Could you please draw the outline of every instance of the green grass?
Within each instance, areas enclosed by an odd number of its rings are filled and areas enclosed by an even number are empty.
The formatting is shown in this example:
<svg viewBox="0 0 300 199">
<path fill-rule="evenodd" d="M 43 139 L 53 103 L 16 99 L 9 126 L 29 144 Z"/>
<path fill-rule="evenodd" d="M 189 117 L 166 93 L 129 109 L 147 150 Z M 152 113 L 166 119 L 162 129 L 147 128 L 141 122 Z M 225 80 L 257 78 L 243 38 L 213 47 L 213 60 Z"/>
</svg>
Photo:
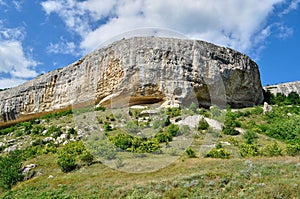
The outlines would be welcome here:
<svg viewBox="0 0 300 199">
<path fill-rule="evenodd" d="M 0 198 L 300 198 L 300 172 L 299 153 L 295 151 L 296 157 L 288 156 L 288 147 L 298 142 L 300 135 L 298 131 L 299 127 L 299 107 L 291 106 L 273 107 L 274 112 L 267 115 L 262 114 L 260 107 L 241 109 L 233 114 L 239 124 L 245 131 L 251 131 L 256 137 L 250 143 L 257 145 L 258 152 L 256 157 L 247 156 L 243 158 L 240 153 L 240 145 L 248 143 L 252 133 L 241 133 L 237 135 L 227 135 L 222 132 L 210 128 L 200 131 L 192 129 L 197 134 L 192 142 L 182 145 L 179 140 L 190 134 L 186 133 L 176 136 L 177 129 L 166 126 L 160 124 L 157 129 L 144 125 L 144 121 L 138 123 L 139 111 L 132 113 L 132 117 L 128 116 L 126 110 L 98 110 L 94 113 L 83 109 L 73 114 L 69 112 L 53 114 L 42 118 L 43 123 L 24 122 L 4 130 L 0 138 L 0 142 L 4 139 L 22 139 L 27 143 L 26 148 L 32 140 L 36 143 L 49 135 L 41 135 L 44 129 L 54 129 L 54 135 L 60 129 L 64 133 L 70 128 L 81 125 L 81 130 L 94 136 L 90 141 L 101 144 L 102 150 L 106 150 L 112 145 L 105 145 L 100 133 L 94 133 L 93 126 L 104 128 L 105 123 L 111 124 L 114 128 L 106 134 L 113 136 L 130 129 L 135 131 L 130 133 L 136 136 L 154 137 L 152 130 L 157 134 L 169 133 L 174 135 L 173 139 L 168 142 L 162 141 L 160 145 L 163 154 L 134 153 L 117 151 L 107 155 L 111 157 L 104 165 L 99 161 L 94 161 L 91 165 L 81 164 L 72 172 L 63 173 L 57 163 L 58 159 L 57 151 L 62 149 L 63 145 L 51 146 L 55 149 L 53 153 L 43 154 L 45 144 L 37 145 L 38 152 L 31 156 L 29 150 L 25 160 L 22 165 L 33 163 L 37 165 L 36 171 L 40 170 L 42 174 L 27 181 L 19 182 L 9 191 L 0 190 Z M 214 144 L 218 142 L 222 143 L 222 149 L 230 153 L 229 159 L 209 158 L 203 158 L 214 146 L 208 147 L 205 154 L 200 146 Z M 211 112 L 205 111 L 205 115 L 224 122 L 225 111 L 214 108 Z M 155 165 L 161 165 L 158 170 L 139 173 L 129 173 L 123 171 L 146 171 L 150 158 Z M 150 116 L 148 120 L 151 125 L 164 117 L 158 116 Z M 182 109 L 181 112 L 176 112 L 176 116 L 185 117 L 193 113 L 187 114 L 188 109 Z M 184 151 L 188 148 L 195 153 L 190 155 Z M 140 129 L 136 129 L 132 124 L 138 125 Z M 95 115 L 98 119 L 92 120 Z M 297 146 L 292 150 L 298 150 Z M 51 174 L 54 178 L 48 178 Z M 132 161 L 130 165 L 128 161 Z"/>
</svg>

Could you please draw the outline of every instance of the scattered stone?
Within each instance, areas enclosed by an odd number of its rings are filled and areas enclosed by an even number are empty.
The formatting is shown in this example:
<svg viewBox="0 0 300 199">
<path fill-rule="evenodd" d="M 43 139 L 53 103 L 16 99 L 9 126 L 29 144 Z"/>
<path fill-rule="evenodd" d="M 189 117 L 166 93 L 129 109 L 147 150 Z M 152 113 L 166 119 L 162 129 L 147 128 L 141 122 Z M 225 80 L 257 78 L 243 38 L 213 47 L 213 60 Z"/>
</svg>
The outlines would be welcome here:
<svg viewBox="0 0 300 199">
<path fill-rule="evenodd" d="M 289 117 L 294 116 L 290 113 L 287 113 L 288 118 Z"/>
<path fill-rule="evenodd" d="M 0 142 L 0 147 L 4 146 L 6 145 L 2 142 Z"/>
<path fill-rule="evenodd" d="M 4 152 L 12 152 L 18 149 L 17 146 L 18 145 L 14 145 L 9 147 L 5 149 L 4 148 Z"/>
<path fill-rule="evenodd" d="M 263 110 L 263 114 L 265 114 L 272 111 L 272 106 L 270 105 L 266 102 L 264 102 Z"/>
<path fill-rule="evenodd" d="M 147 109 L 148 107 L 147 106 L 135 105 L 130 107 L 132 109 Z"/>
<path fill-rule="evenodd" d="M 228 142 L 221 141 L 220 143 L 223 145 L 225 145 L 229 146 L 232 145 Z"/>
<path fill-rule="evenodd" d="M 54 143 L 55 139 L 52 137 L 47 137 L 42 140 L 45 142 L 52 142 L 53 141 Z"/>
<path fill-rule="evenodd" d="M 48 129 L 47 129 L 43 131 L 42 134 L 43 135 L 45 136 L 48 132 Z"/>
<path fill-rule="evenodd" d="M 49 179 L 53 179 L 55 177 L 53 175 L 49 175 L 48 178 Z"/>
<path fill-rule="evenodd" d="M 29 164 L 25 166 L 21 169 L 22 174 L 24 175 L 28 173 L 28 172 L 34 168 L 36 168 L 37 165 L 33 164 Z"/>
</svg>

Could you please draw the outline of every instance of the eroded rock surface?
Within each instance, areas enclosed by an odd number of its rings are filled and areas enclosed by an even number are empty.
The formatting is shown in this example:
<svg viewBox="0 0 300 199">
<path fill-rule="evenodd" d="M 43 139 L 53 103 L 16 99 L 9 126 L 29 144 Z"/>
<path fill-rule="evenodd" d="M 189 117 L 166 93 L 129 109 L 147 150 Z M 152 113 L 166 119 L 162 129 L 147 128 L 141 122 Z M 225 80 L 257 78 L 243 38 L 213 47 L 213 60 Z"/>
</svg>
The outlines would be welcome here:
<svg viewBox="0 0 300 199">
<path fill-rule="evenodd" d="M 85 102 L 101 103 L 103 105 L 119 106 L 163 102 L 167 100 L 177 100 L 184 104 L 188 104 L 196 99 L 201 106 L 209 106 L 213 104 L 225 105 L 229 104 L 233 107 L 245 107 L 260 104 L 263 100 L 263 95 L 259 71 L 256 63 L 247 56 L 231 49 L 217 46 L 203 41 L 184 40 L 170 38 L 138 37 L 134 38 L 121 40 L 97 50 L 89 54 L 67 67 L 44 74 L 20 86 L 0 92 L 1 105 L 0 103 L 1 122 L 5 122 L 27 116 L 70 107 L 77 104 Z"/>
<path fill-rule="evenodd" d="M 294 92 L 298 93 L 300 96 L 300 81 L 296 81 L 294 82 L 290 82 L 279 84 L 269 86 L 265 86 L 264 88 L 265 90 L 269 91 L 275 95 L 278 93 L 282 93 L 287 96 L 289 93 Z"/>
</svg>

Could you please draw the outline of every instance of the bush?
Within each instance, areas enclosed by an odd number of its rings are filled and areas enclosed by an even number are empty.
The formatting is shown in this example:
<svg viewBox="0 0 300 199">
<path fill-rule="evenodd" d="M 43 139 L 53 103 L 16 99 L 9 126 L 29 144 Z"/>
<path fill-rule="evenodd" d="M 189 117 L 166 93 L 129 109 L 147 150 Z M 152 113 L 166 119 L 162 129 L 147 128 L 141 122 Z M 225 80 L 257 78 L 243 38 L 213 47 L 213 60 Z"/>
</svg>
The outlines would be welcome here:
<svg viewBox="0 0 300 199">
<path fill-rule="evenodd" d="M 216 158 L 229 159 L 231 154 L 229 153 L 231 152 L 226 151 L 219 142 L 216 146 L 217 147 L 215 147 L 208 152 L 205 157 Z"/>
<path fill-rule="evenodd" d="M 207 130 L 209 127 L 209 123 L 208 125 L 207 121 L 203 118 L 199 120 L 198 127 L 198 131 Z"/>
<path fill-rule="evenodd" d="M 221 112 L 222 113 L 219 107 L 217 106 L 212 106 L 210 109 L 211 117 L 214 118 L 221 116 Z"/>
<path fill-rule="evenodd" d="M 186 149 L 186 152 L 189 158 L 195 158 L 196 156 L 196 155 L 195 151 L 191 148 L 190 147 Z"/>
<path fill-rule="evenodd" d="M 275 156 L 281 156 L 282 154 L 282 150 L 278 144 L 277 142 L 273 142 L 272 144 L 269 144 L 265 146 L 262 150 L 262 154 L 266 156 L 272 157 Z"/>
<path fill-rule="evenodd" d="M 227 135 L 238 135 L 239 133 L 239 131 L 235 130 L 236 127 L 240 127 L 241 125 L 239 121 L 237 121 L 237 118 L 235 114 L 230 111 L 232 110 L 228 110 L 226 113 L 225 121 L 224 124 L 223 129 L 223 133 Z"/>
<path fill-rule="evenodd" d="M 46 128 L 43 126 L 37 125 L 33 127 L 32 126 L 31 132 L 30 130 L 31 134 L 36 135 L 41 135 L 41 134 Z"/>
<path fill-rule="evenodd" d="M 21 157 L 18 151 L 16 151 L 12 153 L 5 157 L 1 157 L 0 155 L 0 187 L 5 190 L 11 189 L 11 187 L 17 183 L 17 182 L 22 180 L 22 174 L 20 170 L 21 168 Z"/>
<path fill-rule="evenodd" d="M 290 156 L 295 156 L 300 155 L 300 144 L 288 144 L 286 147 L 286 153 Z"/>
<path fill-rule="evenodd" d="M 253 144 L 256 140 L 257 138 L 258 140 L 258 135 L 254 132 L 250 130 L 247 130 L 245 134 L 243 136 L 244 139 L 246 139 L 246 143 L 249 144 Z"/>
<path fill-rule="evenodd" d="M 173 136 L 176 136 L 180 134 L 179 127 L 179 126 L 175 124 L 171 124 L 167 127 L 166 131 Z"/>
<path fill-rule="evenodd" d="M 14 126 L 10 126 L 12 127 L 3 128 L 5 129 L 0 129 L 0 135 L 6 135 L 10 133 L 15 131 L 16 129 L 16 127 Z"/>
<path fill-rule="evenodd" d="M 103 127 L 104 129 L 104 131 L 109 132 L 107 131 L 112 131 L 112 128 L 109 123 L 105 123 Z"/>
<path fill-rule="evenodd" d="M 138 133 L 139 129 L 139 126 L 134 122 L 128 122 L 126 125 L 126 130 L 130 132 L 130 133 L 134 133 L 134 134 Z"/>
<path fill-rule="evenodd" d="M 159 133 L 155 135 L 155 137 L 159 143 L 165 143 L 163 142 L 167 143 L 171 141 L 172 141 L 173 136 L 169 133 L 165 132 L 163 133 Z"/>
<path fill-rule="evenodd" d="M 192 112 L 197 113 L 197 108 L 198 108 L 196 103 L 192 102 L 189 107 L 189 110 L 194 111 Z"/>
<path fill-rule="evenodd" d="M 66 152 L 60 152 L 58 156 L 58 164 L 63 172 L 69 172 L 75 170 L 77 166 L 76 161 L 76 156 L 75 156 L 72 154 L 70 154 Z"/>
<path fill-rule="evenodd" d="M 59 137 L 62 133 L 61 127 L 57 126 L 52 126 L 54 125 L 50 126 L 48 130 L 47 135 L 51 135 L 52 134 L 54 138 L 55 138 Z"/>
<path fill-rule="evenodd" d="M 239 145 L 239 152 L 242 157 L 246 157 L 257 156 L 259 155 L 259 150 L 257 145 L 255 144 L 243 144 Z"/>
<path fill-rule="evenodd" d="M 181 112 L 180 108 L 167 108 L 166 113 L 168 116 L 173 117 L 179 116 L 181 113 Z"/>
<path fill-rule="evenodd" d="M 70 142 L 61 149 L 58 153 L 58 160 L 57 162 L 63 172 L 69 172 L 74 170 L 77 168 L 76 159 L 79 156 L 83 154 L 88 154 L 87 150 L 85 148 L 84 144 L 81 142 Z"/>
<path fill-rule="evenodd" d="M 96 106 L 95 111 L 103 111 L 103 112 L 107 109 L 105 107 L 101 106 L 98 107 L 97 108 Z"/>
<path fill-rule="evenodd" d="M 84 153 L 80 155 L 80 159 L 84 164 L 91 165 L 93 163 L 94 157 L 90 152 L 86 151 L 84 152 L 82 152 Z"/>
</svg>

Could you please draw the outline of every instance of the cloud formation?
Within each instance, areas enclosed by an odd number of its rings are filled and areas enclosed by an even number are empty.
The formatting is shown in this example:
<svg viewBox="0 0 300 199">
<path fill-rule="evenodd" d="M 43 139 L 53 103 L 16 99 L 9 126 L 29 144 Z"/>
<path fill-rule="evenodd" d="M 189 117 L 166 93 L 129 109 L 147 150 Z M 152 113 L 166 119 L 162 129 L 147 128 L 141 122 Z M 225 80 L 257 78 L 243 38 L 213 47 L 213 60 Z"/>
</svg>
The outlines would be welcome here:
<svg viewBox="0 0 300 199">
<path fill-rule="evenodd" d="M 237 0 L 215 0 L 217 1 L 205 0 L 198 1 L 192 0 L 166 0 L 162 1 L 158 0 L 88 0 L 84 1 L 68 0 L 48 0 L 41 3 L 42 6 L 47 15 L 56 14 L 62 19 L 70 31 L 77 33 L 81 38 L 80 47 L 83 51 L 87 52 L 92 50 L 100 44 L 115 35 L 138 28 L 151 27 L 168 28 L 180 32 L 190 38 L 206 40 L 220 45 L 227 46 L 246 52 L 262 42 L 260 39 L 264 39 L 268 16 L 273 12 L 275 6 L 286 1 L 284 0 L 247 0 L 243 1 Z M 291 4 L 290 9 L 295 8 Z"/>
<path fill-rule="evenodd" d="M 2 88 L 7 87 L 11 87 L 19 84 L 23 82 L 28 78 L 31 78 L 37 76 L 37 72 L 35 71 L 35 67 L 38 63 L 26 55 L 22 45 L 22 41 L 25 36 L 24 30 L 21 28 L 7 28 L 3 27 L 0 20 L 0 73 L 4 73 L 11 78 L 4 78 L 0 79 L 0 84 Z"/>
</svg>

